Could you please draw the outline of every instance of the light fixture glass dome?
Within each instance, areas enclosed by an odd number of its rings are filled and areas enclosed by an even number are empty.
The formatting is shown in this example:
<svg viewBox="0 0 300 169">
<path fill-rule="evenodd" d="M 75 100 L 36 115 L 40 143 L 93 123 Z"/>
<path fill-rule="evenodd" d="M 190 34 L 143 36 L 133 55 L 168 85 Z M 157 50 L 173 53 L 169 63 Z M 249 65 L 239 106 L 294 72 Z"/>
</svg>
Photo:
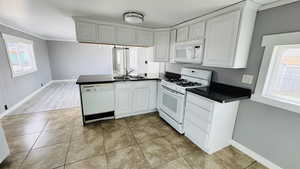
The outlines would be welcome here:
<svg viewBox="0 0 300 169">
<path fill-rule="evenodd" d="M 144 15 L 140 13 L 136 12 L 127 12 L 123 14 L 123 18 L 126 23 L 133 24 L 141 24 L 144 20 Z"/>
</svg>

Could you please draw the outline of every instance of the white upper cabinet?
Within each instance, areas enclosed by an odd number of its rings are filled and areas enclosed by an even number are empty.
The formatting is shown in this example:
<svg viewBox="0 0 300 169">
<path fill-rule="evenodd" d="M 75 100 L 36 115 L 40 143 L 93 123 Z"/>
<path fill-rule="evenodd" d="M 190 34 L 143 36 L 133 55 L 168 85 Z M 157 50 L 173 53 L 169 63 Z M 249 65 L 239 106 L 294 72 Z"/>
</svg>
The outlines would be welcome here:
<svg viewBox="0 0 300 169">
<path fill-rule="evenodd" d="M 153 60 L 155 62 L 168 62 L 169 60 L 170 41 L 170 32 L 168 31 L 159 31 L 154 33 L 154 50 L 153 55 L 154 53 Z"/>
<path fill-rule="evenodd" d="M 138 30 L 136 32 L 136 44 L 140 46 L 153 46 L 154 40 L 154 33 L 150 31 Z"/>
<path fill-rule="evenodd" d="M 76 22 L 76 30 L 77 40 L 80 42 L 95 42 L 97 39 L 97 25 L 92 23 L 84 22 L 79 21 L 81 22 Z"/>
<path fill-rule="evenodd" d="M 176 38 L 176 29 L 172 30 L 171 29 L 170 36 L 170 63 L 175 63 L 175 54 L 176 52 L 175 53 L 176 48 L 175 50 Z"/>
<path fill-rule="evenodd" d="M 226 68 L 246 68 L 252 37 L 258 5 L 256 3 L 249 1 L 245 1 L 242 6 L 237 9 L 232 10 L 207 20 L 206 25 L 205 44 L 205 48 L 203 64 L 204 66 L 208 66 Z"/>
<path fill-rule="evenodd" d="M 188 40 L 188 36 L 189 30 L 188 26 L 186 26 L 184 27 L 178 28 L 177 31 L 177 37 L 176 41 L 179 42 L 187 41 Z"/>
<path fill-rule="evenodd" d="M 134 29 L 122 27 L 117 27 L 116 30 L 116 38 L 117 36 L 116 42 L 117 44 L 126 45 L 134 45 L 136 41 L 136 34 Z"/>
<path fill-rule="evenodd" d="M 231 12 L 227 14 L 216 17 L 207 21 L 206 41 L 205 48 L 205 56 L 203 61 L 203 65 L 207 66 L 228 67 L 232 67 L 235 55 L 235 46 L 236 46 L 239 27 L 240 14 L 241 10 L 236 10 L 238 11 Z"/>
<path fill-rule="evenodd" d="M 198 22 L 200 23 L 196 23 L 189 26 L 189 30 L 188 37 L 189 40 L 196 40 L 203 39 L 205 36 L 205 22 Z"/>
<path fill-rule="evenodd" d="M 98 38 L 97 42 L 102 43 L 112 44 L 115 43 L 115 27 L 106 25 L 98 25 Z"/>
</svg>

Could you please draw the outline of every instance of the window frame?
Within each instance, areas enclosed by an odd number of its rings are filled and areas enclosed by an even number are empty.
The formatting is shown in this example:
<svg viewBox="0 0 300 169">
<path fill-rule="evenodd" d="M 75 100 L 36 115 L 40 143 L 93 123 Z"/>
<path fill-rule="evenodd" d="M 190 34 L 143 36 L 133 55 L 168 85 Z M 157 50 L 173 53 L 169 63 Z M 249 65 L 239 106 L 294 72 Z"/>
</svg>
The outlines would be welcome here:
<svg viewBox="0 0 300 169">
<path fill-rule="evenodd" d="M 254 94 L 251 96 L 251 100 L 279 108 L 298 113 L 300 113 L 300 104 L 298 104 L 282 99 L 277 99 L 264 96 L 265 88 L 268 84 L 270 79 L 273 74 L 271 70 L 272 70 L 277 59 L 275 50 L 274 50 L 276 46 L 291 45 L 296 45 L 300 44 L 300 32 L 291 32 L 293 33 L 289 33 L 275 34 L 263 36 L 261 46 L 264 47 L 264 52 L 263 57 L 260 68 L 256 86 Z"/>
<path fill-rule="evenodd" d="M 8 34 L 4 34 L 2 33 L 1 35 L 4 42 L 6 53 L 6 54 L 8 61 L 11 73 L 12 78 L 16 78 L 18 77 L 27 75 L 38 71 L 38 69 L 36 61 L 35 53 L 34 48 L 34 44 L 33 40 L 26 39 L 22 37 L 18 37 L 13 35 Z M 27 71 L 18 72 L 14 72 L 10 57 L 9 58 L 9 53 L 7 45 L 7 41 L 11 40 L 12 39 L 27 44 L 31 44 L 32 45 L 32 49 L 31 54 L 32 64 L 33 68 Z M 10 39 L 7 38 L 7 37 L 12 38 Z"/>
</svg>

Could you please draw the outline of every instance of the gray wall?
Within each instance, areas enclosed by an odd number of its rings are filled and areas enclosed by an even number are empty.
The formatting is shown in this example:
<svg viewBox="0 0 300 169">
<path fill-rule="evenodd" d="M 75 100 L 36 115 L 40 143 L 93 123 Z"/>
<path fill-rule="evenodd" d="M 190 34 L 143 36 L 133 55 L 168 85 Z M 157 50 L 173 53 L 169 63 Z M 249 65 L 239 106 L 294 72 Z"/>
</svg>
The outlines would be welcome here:
<svg viewBox="0 0 300 169">
<path fill-rule="evenodd" d="M 0 32 L 32 40 L 34 41 L 34 49 L 38 71 L 30 74 L 14 78 L 12 78 L 4 44 L 2 39 L 0 42 L 0 84 L 0 94 L 1 92 L 0 99 L 0 113 L 3 108 L 3 104 L 7 104 L 9 108 L 10 107 L 20 101 L 27 96 L 33 92 L 41 87 L 41 83 L 45 84 L 51 80 L 51 73 L 49 63 L 48 55 L 48 51 L 46 41 L 39 39 L 29 35 L 9 28 L 2 25 L 0 25 Z"/>
<path fill-rule="evenodd" d="M 240 104 L 239 112 L 235 128 L 234 140 L 248 147 L 278 165 L 285 169 L 300 169 L 300 114 L 283 110 L 262 104 L 251 101 L 245 101 Z M 260 60 L 263 54 L 263 50 L 260 46 L 263 35 L 270 34 L 287 32 L 300 31 L 300 2 L 284 6 L 263 11 L 259 13 L 256 21 L 255 30 L 250 53 L 250 60 Z M 257 69 L 258 65 L 248 64 L 256 69 Z"/>
<path fill-rule="evenodd" d="M 49 41 L 47 41 L 49 53 L 50 63 L 52 72 L 52 76 L 53 80 L 76 79 L 79 75 L 88 74 L 112 74 L 112 52 L 111 48 L 105 47 L 101 47 L 100 45 L 90 44 L 85 44 L 74 42 Z"/>
<path fill-rule="evenodd" d="M 269 160 L 285 169 L 300 169 L 300 114 L 276 108 L 252 101 L 249 100 L 241 102 L 235 127 L 234 140 L 256 152 Z M 263 35 L 278 33 L 283 33 L 287 32 L 300 31 L 300 2 L 299 2 L 283 6 L 262 11 L 259 12 L 257 17 L 250 52 L 247 69 L 234 70 L 232 69 L 223 69 L 207 68 L 215 71 L 214 81 L 221 82 L 233 85 L 250 88 L 250 89 L 254 90 L 256 84 L 248 85 L 241 83 L 243 73 L 253 74 L 256 82 L 264 49 L 260 46 Z M 187 66 L 198 67 L 200 66 L 177 64 L 167 64 L 166 67 L 167 71 L 179 72 L 181 67 Z"/>
</svg>

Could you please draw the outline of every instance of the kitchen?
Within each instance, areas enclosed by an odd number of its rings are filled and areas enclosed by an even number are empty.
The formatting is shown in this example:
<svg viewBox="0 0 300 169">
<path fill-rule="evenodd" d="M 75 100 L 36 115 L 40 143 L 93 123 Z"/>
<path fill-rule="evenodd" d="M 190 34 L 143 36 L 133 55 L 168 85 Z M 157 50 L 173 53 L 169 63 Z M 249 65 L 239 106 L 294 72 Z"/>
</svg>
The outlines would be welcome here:
<svg viewBox="0 0 300 169">
<path fill-rule="evenodd" d="M 271 14 L 282 15 L 288 9 L 297 6 L 297 2 L 260 3 L 255 1 L 247 0 L 224 6 L 181 21 L 168 26 L 147 26 L 148 13 L 137 11 L 126 11 L 121 14 L 122 22 L 107 18 L 78 16 L 72 15 L 71 19 L 74 26 L 76 42 L 72 42 L 48 38 L 46 42 L 41 42 L 41 48 L 45 48 L 49 57 L 42 63 L 46 65 L 42 67 L 39 59 L 33 62 L 32 75 L 42 68 L 49 72 L 40 83 L 40 88 L 21 101 L 6 101 L 5 96 L 9 99 L 10 91 L 0 90 L 0 103 L 5 106 L 4 114 L 1 120 L 6 137 L 1 138 L 1 148 L 6 150 L 1 157 L 4 161 L 0 168 L 15 165 L 22 168 L 132 168 L 215 168 L 298 168 L 292 157 L 297 153 L 291 146 L 283 147 L 281 143 L 290 141 L 288 137 L 281 137 L 282 141 L 274 139 L 278 134 L 271 134 L 269 139 L 267 133 L 274 133 L 273 128 L 284 133 L 287 128 L 279 122 L 280 115 L 287 111 L 291 124 L 297 128 L 298 114 L 292 114 L 299 111 L 297 89 L 297 70 L 298 34 L 294 28 L 274 31 L 267 31 L 274 22 Z M 14 74 L 9 44 L 18 41 L 33 45 L 26 36 L 21 39 L 17 37 L 18 31 L 9 36 L 10 28 L 3 27 L 0 31 L 2 35 L 1 43 L 6 45 L 0 57 L 7 55 L 10 68 L 15 80 L 25 75 Z M 51 153 L 44 152 L 49 162 L 38 157 L 39 152 L 56 146 L 66 156 L 53 158 Z M 34 136 L 33 140 L 18 146 L 17 140 L 28 135 Z M 14 161 L 9 157 L 29 153 L 20 162 Z M 0 83 L 2 89 L 16 83 L 7 81 Z M 21 121 L 15 131 L 13 125 L 14 121 Z M 266 116 L 273 111 L 277 112 L 277 117 Z M 270 126 L 266 126 L 266 117 L 272 119 Z M 286 133 L 286 135 L 297 140 L 297 135 Z M 2 72 L 4 76 L 12 73 L 6 70 Z M 133 155 L 126 156 L 126 152 L 134 152 Z M 40 121 L 33 125 L 31 119 Z M 28 126 L 39 126 L 35 130 Z M 94 143 L 94 137 L 101 142 Z M 34 53 L 41 53 L 34 48 Z M 42 160 L 40 164 L 33 161 Z"/>
</svg>

